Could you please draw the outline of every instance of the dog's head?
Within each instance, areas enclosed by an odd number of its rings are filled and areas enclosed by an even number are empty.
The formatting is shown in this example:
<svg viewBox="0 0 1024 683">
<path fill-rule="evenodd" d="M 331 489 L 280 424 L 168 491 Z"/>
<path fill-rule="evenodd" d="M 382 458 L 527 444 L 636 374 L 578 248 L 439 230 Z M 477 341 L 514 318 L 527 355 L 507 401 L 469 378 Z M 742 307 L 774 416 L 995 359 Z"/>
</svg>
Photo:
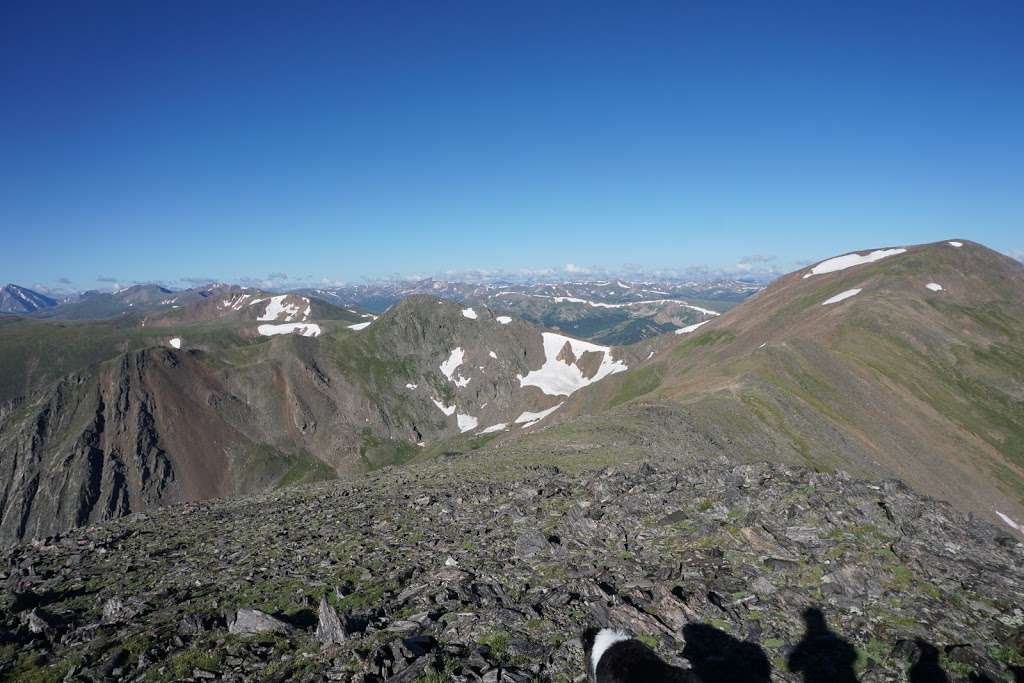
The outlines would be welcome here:
<svg viewBox="0 0 1024 683">
<path fill-rule="evenodd" d="M 588 680 L 596 681 L 597 666 L 605 652 L 616 642 L 631 640 L 629 635 L 613 629 L 590 627 L 581 634 L 580 639 L 584 654 L 584 662 Z"/>
</svg>

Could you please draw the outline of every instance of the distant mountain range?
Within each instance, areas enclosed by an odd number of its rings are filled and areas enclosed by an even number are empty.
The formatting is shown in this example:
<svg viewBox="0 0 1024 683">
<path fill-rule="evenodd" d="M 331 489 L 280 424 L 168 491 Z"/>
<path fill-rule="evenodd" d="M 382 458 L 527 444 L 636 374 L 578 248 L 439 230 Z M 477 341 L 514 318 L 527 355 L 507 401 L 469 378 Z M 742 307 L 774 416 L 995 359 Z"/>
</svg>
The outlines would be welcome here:
<svg viewBox="0 0 1024 683">
<path fill-rule="evenodd" d="M 220 284 L 177 293 L 148 284 L 0 319 L 0 539 L 27 538 L 172 502 L 246 493 L 482 449 L 514 454 L 521 435 L 536 434 L 550 449 L 635 438 L 696 456 L 796 462 L 822 470 L 840 468 L 868 478 L 899 477 L 919 490 L 1009 526 L 1024 518 L 1024 266 L 972 242 L 959 240 L 846 254 L 782 277 L 766 289 L 742 282 L 648 286 L 620 281 L 515 286 L 420 282 L 406 289 L 309 290 L 283 294 Z M 599 343 L 595 337 L 630 337 L 630 344 Z"/>
<path fill-rule="evenodd" d="M 29 289 L 13 284 L 9 284 L 0 289 L 0 313 L 32 313 L 40 310 L 54 307 L 58 305 L 58 301 L 49 297 Z"/>
<path fill-rule="evenodd" d="M 725 311 L 760 290 L 764 286 L 754 281 L 727 280 L 708 282 L 631 282 L 620 279 L 603 281 L 536 283 L 500 283 L 478 284 L 428 279 L 279 292 L 216 283 L 184 290 L 174 290 L 155 284 L 141 284 L 113 291 L 85 291 L 57 300 L 11 284 L 5 290 L 12 290 L 0 312 L 68 320 L 88 320 L 119 317 L 140 318 L 176 311 L 196 302 L 215 299 L 226 291 L 272 296 L 291 293 L 363 313 L 381 313 L 410 295 L 427 294 L 466 305 L 483 305 L 500 314 L 508 314 L 566 334 L 606 345 L 629 344 L 697 323 Z"/>
</svg>

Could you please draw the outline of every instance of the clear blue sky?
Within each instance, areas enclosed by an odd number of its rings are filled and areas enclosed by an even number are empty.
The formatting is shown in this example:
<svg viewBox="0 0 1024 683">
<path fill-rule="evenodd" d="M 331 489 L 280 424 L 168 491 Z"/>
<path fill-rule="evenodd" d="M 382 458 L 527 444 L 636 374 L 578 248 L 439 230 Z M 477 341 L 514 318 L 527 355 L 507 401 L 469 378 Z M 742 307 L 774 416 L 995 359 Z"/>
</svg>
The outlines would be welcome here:
<svg viewBox="0 0 1024 683">
<path fill-rule="evenodd" d="M 654 269 L 703 264 L 727 268 L 750 255 L 771 256 L 780 267 L 856 248 L 963 236 L 1008 252 L 1024 250 L 1024 8 L 1021 2 L 826 3 L 556 2 L 100 2 L 7 2 L 0 9 L 0 280 L 31 284 L 68 280 L 80 287 L 97 287 L 97 278 L 129 280 L 266 277 L 270 273 L 352 280 L 395 273 L 638 264 Z"/>
</svg>

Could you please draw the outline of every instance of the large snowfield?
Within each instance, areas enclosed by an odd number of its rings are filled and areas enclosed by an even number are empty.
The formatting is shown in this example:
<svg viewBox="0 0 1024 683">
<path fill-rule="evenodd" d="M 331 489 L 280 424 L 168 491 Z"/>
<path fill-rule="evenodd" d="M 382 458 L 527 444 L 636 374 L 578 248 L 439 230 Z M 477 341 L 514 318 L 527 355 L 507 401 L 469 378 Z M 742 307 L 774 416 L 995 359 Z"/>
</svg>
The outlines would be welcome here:
<svg viewBox="0 0 1024 683">
<path fill-rule="evenodd" d="M 546 394 L 567 396 L 584 387 L 605 377 L 629 369 L 624 362 L 613 360 L 610 347 L 603 346 L 575 339 L 555 333 L 542 332 L 545 362 L 539 369 L 530 372 L 524 376 L 519 376 L 520 386 L 536 386 Z M 598 370 L 593 377 L 587 378 L 576 364 L 570 364 L 558 358 L 567 343 L 576 359 L 585 353 L 596 352 L 603 354 Z"/>
</svg>

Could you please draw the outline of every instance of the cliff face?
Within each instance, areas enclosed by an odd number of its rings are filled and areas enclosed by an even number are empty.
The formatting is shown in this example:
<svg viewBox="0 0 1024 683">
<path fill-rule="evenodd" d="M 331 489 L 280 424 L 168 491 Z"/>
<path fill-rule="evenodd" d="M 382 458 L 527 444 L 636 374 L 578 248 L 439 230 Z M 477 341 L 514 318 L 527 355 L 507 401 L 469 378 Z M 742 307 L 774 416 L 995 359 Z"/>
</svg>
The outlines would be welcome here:
<svg viewBox="0 0 1024 683">
<path fill-rule="evenodd" d="M 58 382 L 48 391 L 11 414 L 0 429 L 0 440 L 5 456 L 0 462 L 0 536 L 4 540 L 45 535 L 57 530 L 119 516 L 175 499 L 175 472 L 163 443 L 155 414 L 155 402 L 147 379 L 152 363 L 174 363 L 175 359 L 163 351 L 126 354 L 120 361 L 103 367 L 93 378 L 75 374 Z"/>
</svg>

